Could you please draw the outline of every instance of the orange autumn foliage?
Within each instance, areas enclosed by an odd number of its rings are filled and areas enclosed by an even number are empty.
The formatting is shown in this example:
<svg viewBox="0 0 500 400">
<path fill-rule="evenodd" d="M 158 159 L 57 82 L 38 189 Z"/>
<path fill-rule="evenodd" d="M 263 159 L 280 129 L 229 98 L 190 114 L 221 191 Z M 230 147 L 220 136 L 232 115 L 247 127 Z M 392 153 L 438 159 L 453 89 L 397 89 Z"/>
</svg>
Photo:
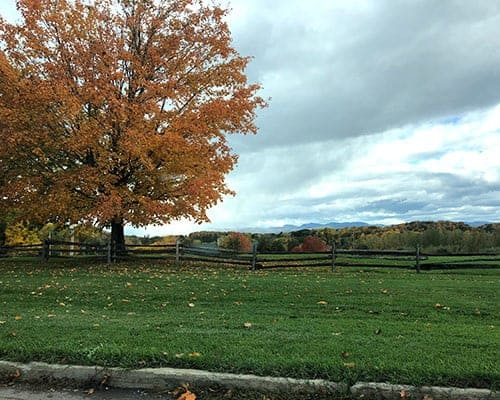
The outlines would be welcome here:
<svg viewBox="0 0 500 400">
<path fill-rule="evenodd" d="M 19 0 L 17 4 L 23 20 L 18 24 L 10 24 L 0 19 L 0 187 L 1 206 L 17 210 L 19 217 L 32 221 L 77 223 L 86 222 L 102 225 L 130 223 L 137 226 L 166 223 L 186 216 L 198 222 L 207 221 L 206 210 L 220 201 L 224 195 L 232 193 L 225 183 L 225 175 L 232 170 L 237 160 L 227 143 L 226 135 L 233 133 L 257 133 L 254 121 L 257 109 L 267 105 L 257 93 L 261 86 L 248 83 L 244 70 L 250 60 L 232 48 L 230 31 L 225 21 L 227 10 L 200 0 L 96 0 L 92 3 L 82 0 Z"/>
<path fill-rule="evenodd" d="M 231 232 L 227 235 L 222 237 L 219 242 L 219 247 L 230 250 L 233 250 L 239 252 L 251 252 L 253 248 L 253 244 L 251 239 L 249 235 L 243 233 L 237 232 Z"/>
<path fill-rule="evenodd" d="M 331 249 L 321 238 L 313 236 L 307 236 L 303 241 L 301 245 L 293 247 L 291 252 L 325 252 L 331 250 Z"/>
</svg>

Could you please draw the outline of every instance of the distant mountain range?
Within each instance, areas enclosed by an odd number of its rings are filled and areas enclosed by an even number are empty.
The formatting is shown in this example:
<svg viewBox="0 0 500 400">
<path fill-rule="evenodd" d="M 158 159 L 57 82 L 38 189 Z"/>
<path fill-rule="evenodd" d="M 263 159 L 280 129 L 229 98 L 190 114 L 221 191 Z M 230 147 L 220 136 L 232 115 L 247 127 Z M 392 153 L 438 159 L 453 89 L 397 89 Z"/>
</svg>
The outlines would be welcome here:
<svg viewBox="0 0 500 400">
<path fill-rule="evenodd" d="M 481 221 L 472 221 L 470 222 L 464 222 L 468 225 L 472 227 L 479 227 L 485 225 L 490 224 L 493 222 Z"/>
<path fill-rule="evenodd" d="M 282 226 L 263 228 L 252 227 L 242 228 L 238 230 L 239 232 L 252 233 L 274 233 L 299 231 L 305 229 L 314 229 L 331 228 L 335 229 L 352 228 L 371 226 L 383 227 L 385 225 L 377 224 L 369 224 L 365 222 L 357 221 L 351 222 L 339 222 L 317 223 L 312 222 L 300 225 L 293 225 L 289 224 Z M 490 223 L 492 222 L 480 221 L 464 222 L 471 227 L 479 227 Z"/>
<path fill-rule="evenodd" d="M 297 231 L 305 229 L 313 229 L 330 228 L 339 229 L 353 227 L 357 227 L 370 226 L 370 224 L 363 222 L 357 221 L 352 222 L 331 222 L 322 224 L 320 223 L 314 223 L 312 222 L 300 225 L 292 225 L 288 224 L 283 226 L 278 227 L 258 228 L 254 227 L 242 228 L 238 231 L 249 233 L 271 233 L 290 232 Z"/>
</svg>

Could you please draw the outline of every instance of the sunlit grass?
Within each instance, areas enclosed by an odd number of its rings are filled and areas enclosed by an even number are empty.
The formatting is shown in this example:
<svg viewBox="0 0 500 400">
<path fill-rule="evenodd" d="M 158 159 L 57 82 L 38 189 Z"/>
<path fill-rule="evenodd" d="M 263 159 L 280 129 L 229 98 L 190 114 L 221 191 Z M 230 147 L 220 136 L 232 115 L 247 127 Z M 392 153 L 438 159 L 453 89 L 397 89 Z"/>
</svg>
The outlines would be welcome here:
<svg viewBox="0 0 500 400">
<path fill-rule="evenodd" d="M 142 264 L 93 265 L 88 262 L 77 265 L 69 261 L 45 264 L 37 262 L 2 262 L 0 266 L 0 358 L 25 362 L 34 360 L 58 363 L 93 364 L 133 368 L 167 366 L 199 368 L 217 371 L 328 379 L 348 382 L 372 380 L 422 384 L 497 387 L 500 375 L 499 314 L 500 270 L 429 271 L 418 274 L 409 270 L 340 268 L 336 274 L 327 268 L 278 270 L 253 272 L 247 270 L 210 267 L 177 267 L 154 263 Z"/>
</svg>

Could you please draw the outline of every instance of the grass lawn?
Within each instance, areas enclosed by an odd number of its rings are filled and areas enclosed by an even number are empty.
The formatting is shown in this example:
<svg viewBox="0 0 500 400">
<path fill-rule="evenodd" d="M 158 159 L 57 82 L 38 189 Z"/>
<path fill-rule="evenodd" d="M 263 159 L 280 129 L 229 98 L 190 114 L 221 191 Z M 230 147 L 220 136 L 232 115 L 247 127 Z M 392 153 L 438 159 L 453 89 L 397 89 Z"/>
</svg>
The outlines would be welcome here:
<svg viewBox="0 0 500 400">
<path fill-rule="evenodd" d="M 209 267 L 178 268 L 155 262 L 108 265 L 93 265 L 88 261 L 11 261 L 0 261 L 0 359 L 24 362 L 34 361 L 128 367 L 132 368 L 168 366 L 270 375 L 329 379 L 349 383 L 357 381 L 385 381 L 400 383 L 500 388 L 500 335 L 499 316 L 500 270 L 427 271 L 419 274 L 409 270 L 364 268 L 341 268 L 334 274 L 328 268 L 258 271 Z"/>
</svg>

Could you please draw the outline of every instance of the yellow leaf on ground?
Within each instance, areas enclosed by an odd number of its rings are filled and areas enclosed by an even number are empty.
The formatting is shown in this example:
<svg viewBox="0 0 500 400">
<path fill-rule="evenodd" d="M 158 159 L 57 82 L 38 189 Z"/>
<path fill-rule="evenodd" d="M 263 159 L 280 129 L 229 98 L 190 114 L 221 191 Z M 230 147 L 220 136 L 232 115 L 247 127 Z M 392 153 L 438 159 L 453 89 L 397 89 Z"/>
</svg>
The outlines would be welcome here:
<svg viewBox="0 0 500 400">
<path fill-rule="evenodd" d="M 250 328 L 252 327 L 252 323 L 248 322 L 246 322 L 243 324 L 245 328 Z"/>
<path fill-rule="evenodd" d="M 325 301 L 318 301 L 317 304 L 322 305 L 326 305 L 329 303 Z"/>
<path fill-rule="evenodd" d="M 196 358 L 200 357 L 202 355 L 198 352 L 191 352 L 190 354 L 189 352 L 189 357 Z"/>
<path fill-rule="evenodd" d="M 22 320 L 22 317 L 18 315 L 16 316 L 15 317 L 16 322 L 17 321 Z"/>
</svg>

